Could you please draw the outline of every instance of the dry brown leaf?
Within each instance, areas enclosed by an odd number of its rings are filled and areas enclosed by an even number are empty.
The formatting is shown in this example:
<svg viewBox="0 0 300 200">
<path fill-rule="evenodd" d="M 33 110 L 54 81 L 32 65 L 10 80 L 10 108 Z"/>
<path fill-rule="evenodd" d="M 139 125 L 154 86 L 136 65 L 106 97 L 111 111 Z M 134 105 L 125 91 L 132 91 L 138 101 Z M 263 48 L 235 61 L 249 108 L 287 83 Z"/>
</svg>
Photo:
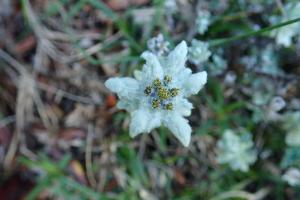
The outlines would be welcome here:
<svg viewBox="0 0 300 200">
<path fill-rule="evenodd" d="M 88 120 L 92 119 L 94 115 L 95 108 L 91 105 L 87 105 L 77 104 L 75 109 L 66 117 L 65 121 L 65 125 L 68 127 L 83 127 L 87 124 Z"/>
<path fill-rule="evenodd" d="M 72 160 L 70 164 L 70 167 L 71 173 L 72 171 L 78 181 L 83 184 L 86 184 L 87 183 L 84 170 L 83 167 L 80 162 L 76 160 Z"/>
<path fill-rule="evenodd" d="M 33 123 L 30 128 L 30 131 L 27 131 L 31 134 L 37 139 L 37 141 L 41 143 L 41 144 L 45 144 L 50 145 L 53 141 L 50 137 L 50 136 L 45 126 L 44 127 L 42 123 Z"/>
<path fill-rule="evenodd" d="M 181 185 L 184 185 L 186 182 L 186 178 L 185 177 L 179 169 L 174 169 L 174 177 L 177 182 Z"/>
<path fill-rule="evenodd" d="M 116 105 L 117 101 L 116 97 L 113 95 L 108 95 L 106 98 L 106 106 L 110 108 L 114 107 Z"/>
<path fill-rule="evenodd" d="M 8 147 L 9 144 L 11 140 L 12 136 L 10 130 L 6 127 L 1 127 L 0 125 L 0 145 L 3 145 L 4 147 Z"/>
<path fill-rule="evenodd" d="M 86 135 L 86 133 L 83 129 L 77 128 L 69 128 L 62 130 L 60 133 L 59 138 L 64 140 L 69 141 L 76 139 L 84 139 Z"/>
<path fill-rule="evenodd" d="M 81 147 L 83 146 L 86 135 L 86 131 L 82 129 L 78 128 L 68 128 L 61 130 L 61 131 L 56 141 L 59 147 L 66 150 L 70 148 L 71 147 Z"/>
<path fill-rule="evenodd" d="M 17 44 L 14 49 L 15 53 L 19 54 L 23 54 L 31 50 L 35 47 L 36 43 L 36 38 L 32 35 L 29 36 Z"/>
</svg>

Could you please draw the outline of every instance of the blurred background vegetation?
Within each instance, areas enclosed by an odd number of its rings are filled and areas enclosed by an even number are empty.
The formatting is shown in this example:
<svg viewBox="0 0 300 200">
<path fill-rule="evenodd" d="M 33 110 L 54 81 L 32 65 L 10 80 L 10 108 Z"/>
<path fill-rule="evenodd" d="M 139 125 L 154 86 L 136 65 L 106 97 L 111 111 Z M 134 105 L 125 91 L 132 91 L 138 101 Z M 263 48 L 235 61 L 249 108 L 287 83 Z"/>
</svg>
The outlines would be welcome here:
<svg viewBox="0 0 300 200">
<path fill-rule="evenodd" d="M 261 29 L 300 17 L 300 3 L 295 0 L 122 0 L 0 0 L 0 197 L 5 200 L 32 199 L 136 199 L 153 200 L 160 199 L 187 200 L 191 199 L 216 200 L 230 199 L 237 200 L 283 199 L 296 200 L 300 197 L 300 22 L 257 34 L 251 34 Z M 140 57 L 141 53 L 149 48 L 149 39 L 163 34 L 163 40 L 169 43 L 169 49 L 184 39 L 191 45 L 193 38 L 205 42 L 211 54 L 200 61 L 190 59 L 187 65 L 195 72 L 208 70 L 208 83 L 200 93 L 190 99 L 195 106 L 189 119 L 193 130 L 191 145 L 185 149 L 164 126 L 131 140 L 128 133 L 129 114 L 115 108 L 117 98 L 104 87 L 104 82 L 107 78 L 117 76 L 133 76 L 135 70 L 141 69 L 143 62 Z M 193 58 L 198 59 L 205 50 L 198 49 Z M 229 37 L 232 40 L 218 40 Z"/>
</svg>

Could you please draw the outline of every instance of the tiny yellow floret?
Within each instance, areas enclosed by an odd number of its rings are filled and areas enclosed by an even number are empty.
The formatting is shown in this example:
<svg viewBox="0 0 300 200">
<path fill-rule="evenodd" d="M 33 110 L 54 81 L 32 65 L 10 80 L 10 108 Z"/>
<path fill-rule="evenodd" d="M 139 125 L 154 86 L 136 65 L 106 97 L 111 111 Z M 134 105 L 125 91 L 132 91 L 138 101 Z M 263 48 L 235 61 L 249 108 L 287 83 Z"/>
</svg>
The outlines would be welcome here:
<svg viewBox="0 0 300 200">
<path fill-rule="evenodd" d="M 159 80 L 158 78 L 153 81 L 153 85 L 156 89 L 157 88 L 163 84 L 161 83 L 160 78 Z"/>
<path fill-rule="evenodd" d="M 155 108 L 159 108 L 160 102 L 158 99 L 154 99 L 153 101 L 152 99 L 152 108 L 157 109 Z"/>
<path fill-rule="evenodd" d="M 164 81 L 167 83 L 171 83 L 172 79 L 172 77 L 168 75 L 164 76 Z"/>
<path fill-rule="evenodd" d="M 160 99 L 165 100 L 169 98 L 170 96 L 168 90 L 162 87 L 161 86 L 158 90 L 158 93 L 157 94 Z"/>
<path fill-rule="evenodd" d="M 169 103 L 165 105 L 165 109 L 168 110 L 173 110 L 173 104 L 171 103 Z"/>
<path fill-rule="evenodd" d="M 180 90 L 177 88 L 172 88 L 170 91 L 171 98 L 172 97 L 174 97 L 178 95 Z"/>
<path fill-rule="evenodd" d="M 152 90 L 151 86 L 147 86 L 144 91 L 144 92 L 146 95 L 150 95 Z"/>
</svg>

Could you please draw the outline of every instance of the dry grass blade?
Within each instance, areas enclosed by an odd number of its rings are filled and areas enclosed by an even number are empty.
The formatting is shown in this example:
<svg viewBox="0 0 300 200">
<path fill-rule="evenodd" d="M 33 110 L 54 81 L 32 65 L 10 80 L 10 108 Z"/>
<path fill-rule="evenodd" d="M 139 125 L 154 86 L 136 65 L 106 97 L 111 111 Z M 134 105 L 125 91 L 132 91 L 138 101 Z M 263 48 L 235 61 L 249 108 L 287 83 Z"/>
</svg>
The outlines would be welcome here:
<svg viewBox="0 0 300 200">
<path fill-rule="evenodd" d="M 101 36 L 98 34 L 80 34 L 72 33 L 72 35 L 67 34 L 55 31 L 50 31 L 40 23 L 29 1 L 28 0 L 24 0 L 24 8 L 26 12 L 30 26 L 33 28 L 34 32 L 38 38 L 38 42 L 41 46 L 42 50 L 48 55 L 55 60 L 65 64 L 72 63 L 83 59 L 87 56 L 90 56 L 98 52 L 102 49 L 104 42 L 99 43 L 89 48 L 83 52 L 79 52 L 73 55 L 67 55 L 56 47 L 51 40 L 74 41 L 74 39 L 86 36 L 90 36 L 99 38 Z M 121 37 L 121 33 L 117 33 L 109 38 L 104 43 L 110 43 L 116 41 Z M 75 50 L 77 49 L 72 49 Z"/>
<path fill-rule="evenodd" d="M 261 200 L 265 197 L 270 193 L 270 189 L 268 188 L 262 188 L 262 189 L 255 193 L 251 193 L 244 191 L 231 191 L 225 192 L 218 196 L 214 198 L 210 199 L 211 200 L 222 200 L 234 198 L 241 198 L 247 200 Z"/>
<path fill-rule="evenodd" d="M 93 135 L 94 129 L 92 124 L 88 124 L 88 129 L 87 140 L 86 144 L 85 157 L 86 171 L 88 180 L 91 185 L 95 190 L 97 186 L 97 180 L 96 182 L 95 176 L 93 171 L 92 154 L 93 139 Z"/>
<path fill-rule="evenodd" d="M 37 87 L 43 90 L 52 91 L 50 92 L 56 93 L 60 95 L 64 96 L 64 97 L 77 102 L 80 102 L 88 104 L 95 104 L 94 100 L 90 98 L 79 96 L 65 91 L 52 86 L 42 83 L 38 82 L 40 83 L 37 83 Z M 0 58 L 1 58 L 17 71 L 19 74 L 28 73 L 25 67 L 12 57 L 4 51 L 0 49 Z M 103 89 L 103 92 L 107 92 L 107 91 Z"/>
<path fill-rule="evenodd" d="M 4 169 L 9 170 L 12 165 L 12 162 L 17 151 L 19 143 L 21 142 L 25 143 L 25 137 L 23 131 L 27 120 L 30 121 L 33 117 L 33 104 L 34 104 L 33 100 L 34 90 L 32 87 L 32 80 L 31 80 L 27 78 L 24 72 L 24 76 L 21 76 L 18 86 L 18 91 L 16 107 L 16 129 L 14 133 L 12 141 L 10 145 L 4 161 Z"/>
<path fill-rule="evenodd" d="M 62 62 L 66 62 L 66 58 L 65 60 L 66 55 L 55 47 L 53 43 L 46 37 L 48 32 L 46 28 L 39 22 L 33 10 L 29 1 L 27 0 L 23 0 L 24 4 L 24 9 L 30 25 L 34 31 L 34 32 L 38 38 L 38 42 L 40 43 L 41 47 L 45 53 L 46 53 L 55 60 Z"/>
</svg>

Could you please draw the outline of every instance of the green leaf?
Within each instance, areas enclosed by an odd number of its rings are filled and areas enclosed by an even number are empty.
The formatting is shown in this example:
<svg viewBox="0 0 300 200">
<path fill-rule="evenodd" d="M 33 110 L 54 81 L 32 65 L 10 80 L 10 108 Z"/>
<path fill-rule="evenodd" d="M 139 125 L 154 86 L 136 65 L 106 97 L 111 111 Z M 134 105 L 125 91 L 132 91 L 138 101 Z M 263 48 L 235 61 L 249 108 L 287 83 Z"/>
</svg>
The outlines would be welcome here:
<svg viewBox="0 0 300 200">
<path fill-rule="evenodd" d="M 118 152 L 120 157 L 120 161 L 122 161 L 127 167 L 130 174 L 131 174 L 133 179 L 145 184 L 147 183 L 147 177 L 145 172 L 143 163 L 134 150 L 128 147 L 122 147 L 118 149 Z"/>
<path fill-rule="evenodd" d="M 260 35 L 266 32 L 267 32 L 283 27 L 291 24 L 296 23 L 300 21 L 300 18 L 296 18 L 296 19 L 291 20 L 275 25 L 260 29 L 261 30 L 254 30 L 244 34 L 231 37 L 227 38 L 218 39 L 212 40 L 208 43 L 210 43 L 210 47 L 213 47 L 222 45 L 235 41 L 247 38 L 253 36 Z"/>
<path fill-rule="evenodd" d="M 64 170 L 68 165 L 71 159 L 71 154 L 65 154 L 67 155 L 63 155 L 65 156 L 59 161 L 58 166 L 60 169 Z"/>
<path fill-rule="evenodd" d="M 40 180 L 37 184 L 32 190 L 25 198 L 25 200 L 33 200 L 37 199 L 38 195 L 44 190 L 48 188 L 50 186 L 51 182 L 50 178 L 45 178 Z"/>
</svg>

